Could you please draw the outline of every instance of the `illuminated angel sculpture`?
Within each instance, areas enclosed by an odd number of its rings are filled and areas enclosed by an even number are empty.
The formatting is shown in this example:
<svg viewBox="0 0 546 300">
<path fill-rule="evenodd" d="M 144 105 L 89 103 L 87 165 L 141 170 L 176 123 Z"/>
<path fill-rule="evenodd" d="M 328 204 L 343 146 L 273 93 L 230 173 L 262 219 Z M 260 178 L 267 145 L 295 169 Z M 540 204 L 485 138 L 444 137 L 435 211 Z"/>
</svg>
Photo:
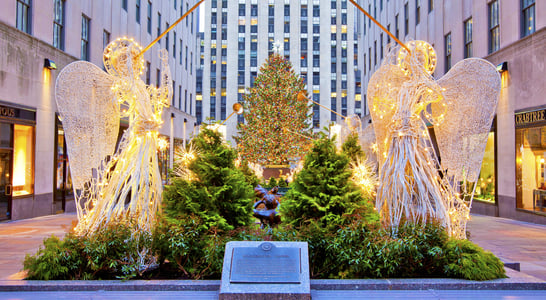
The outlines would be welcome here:
<svg viewBox="0 0 546 300">
<path fill-rule="evenodd" d="M 472 202 L 461 197 L 461 182 L 476 182 L 479 174 L 487 140 L 500 92 L 500 77 L 494 66 L 485 60 L 476 58 L 466 59 L 454 65 L 448 73 L 437 81 L 432 77 L 436 64 L 435 50 L 428 43 L 421 41 L 412 41 L 406 44 L 410 51 L 400 47 L 393 48 L 386 57 L 380 68 L 374 73 L 368 85 L 369 108 L 374 125 L 377 142 L 380 184 L 377 192 L 376 205 L 385 223 L 392 228 L 394 233 L 401 221 L 408 220 L 419 223 L 437 219 L 446 227 L 451 235 L 460 238 L 465 238 L 466 224 Z M 441 161 L 437 158 L 426 123 L 433 125 Z"/>
<path fill-rule="evenodd" d="M 104 50 L 103 59 L 106 72 L 88 62 L 80 61 L 72 63 L 65 67 L 59 75 L 56 84 L 56 99 L 66 138 L 79 221 L 75 231 L 80 234 L 90 233 L 113 221 L 131 221 L 137 224 L 137 230 L 150 231 L 161 202 L 162 186 L 157 157 L 158 131 L 162 123 L 161 115 L 163 108 L 167 106 L 172 93 L 167 51 L 163 50 L 159 53 L 162 64 L 161 83 L 159 87 L 147 86 L 140 78 L 144 69 L 144 59 L 140 54 L 142 50 L 136 42 L 123 38 L 110 43 Z M 116 151 L 114 152 L 119 130 L 120 117 L 128 119 L 129 127 L 123 134 Z"/>
</svg>

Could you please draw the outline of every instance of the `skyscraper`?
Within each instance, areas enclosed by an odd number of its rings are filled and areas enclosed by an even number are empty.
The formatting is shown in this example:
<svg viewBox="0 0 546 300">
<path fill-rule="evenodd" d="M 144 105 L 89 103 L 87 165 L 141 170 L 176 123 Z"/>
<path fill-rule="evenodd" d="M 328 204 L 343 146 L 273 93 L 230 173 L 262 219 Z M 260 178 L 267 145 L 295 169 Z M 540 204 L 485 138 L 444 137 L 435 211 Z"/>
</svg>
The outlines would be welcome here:
<svg viewBox="0 0 546 300">
<path fill-rule="evenodd" d="M 202 119 L 224 120 L 230 115 L 234 102 L 242 102 L 247 87 L 251 87 L 260 67 L 272 52 L 274 42 L 280 42 L 283 56 L 291 61 L 295 71 L 303 77 L 307 84 L 307 91 L 309 98 L 345 116 L 358 112 L 360 108 L 360 74 L 356 67 L 357 63 L 357 47 L 354 28 L 354 16 L 355 8 L 345 0 L 250 0 L 226 1 L 211 0 L 205 2 L 205 24 L 203 40 L 203 76 L 201 102 L 196 105 L 202 108 Z M 339 116 L 316 105 L 312 108 L 314 115 L 311 125 L 318 130 L 332 122 L 342 122 Z M 237 122 L 244 122 L 244 114 L 226 121 L 228 139 L 235 135 Z"/>
</svg>

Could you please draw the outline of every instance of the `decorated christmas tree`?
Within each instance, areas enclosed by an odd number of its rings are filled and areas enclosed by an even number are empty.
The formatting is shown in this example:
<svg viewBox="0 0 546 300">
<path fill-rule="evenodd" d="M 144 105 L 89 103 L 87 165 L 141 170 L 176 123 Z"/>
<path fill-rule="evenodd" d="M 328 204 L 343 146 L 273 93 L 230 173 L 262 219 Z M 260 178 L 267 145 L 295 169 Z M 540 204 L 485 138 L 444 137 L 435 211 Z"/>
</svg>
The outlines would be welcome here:
<svg viewBox="0 0 546 300">
<path fill-rule="evenodd" d="M 266 165 L 285 165 L 291 160 L 297 160 L 303 157 L 305 152 L 310 146 L 311 129 L 310 125 L 309 102 L 305 97 L 297 97 L 300 92 L 305 90 L 305 85 L 302 79 L 294 73 L 290 62 L 280 55 L 273 53 L 261 68 L 253 87 L 249 88 L 244 98 L 245 123 L 238 124 L 239 133 L 235 138 L 238 144 L 238 150 L 243 160 Z"/>
</svg>

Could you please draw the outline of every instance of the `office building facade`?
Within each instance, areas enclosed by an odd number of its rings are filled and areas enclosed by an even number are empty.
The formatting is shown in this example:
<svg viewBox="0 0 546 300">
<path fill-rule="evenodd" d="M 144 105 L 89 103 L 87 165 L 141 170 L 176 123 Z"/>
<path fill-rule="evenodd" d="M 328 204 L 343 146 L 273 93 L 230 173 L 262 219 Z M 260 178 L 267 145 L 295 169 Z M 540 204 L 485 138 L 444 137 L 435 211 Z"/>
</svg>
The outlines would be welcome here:
<svg viewBox="0 0 546 300">
<path fill-rule="evenodd" d="M 234 103 L 243 101 L 243 94 L 252 86 L 260 67 L 273 52 L 273 45 L 279 42 L 281 46 L 281 54 L 291 61 L 295 73 L 304 78 L 309 98 L 345 116 L 360 112 L 360 77 L 357 68 L 357 46 L 354 29 L 354 20 L 355 8 L 346 0 L 333 1 L 329 0 L 212 0 L 205 2 L 204 16 L 205 22 L 202 45 L 203 76 L 201 88 L 202 93 L 198 97 L 198 119 L 203 122 L 224 120 L 230 115 Z M 317 131 L 334 122 L 342 122 L 340 117 L 314 104 L 312 125 Z M 226 121 L 228 139 L 233 143 L 231 137 L 237 133 L 236 124 L 244 121 L 244 114 Z"/>
<path fill-rule="evenodd" d="M 489 61 L 501 71 L 502 86 L 496 113 L 487 144 L 479 180 L 477 184 L 472 212 L 546 224 L 546 195 L 544 163 L 546 152 L 546 83 L 544 78 L 546 55 L 546 2 L 533 0 L 359 0 L 359 4 L 370 12 L 377 20 L 402 41 L 423 40 L 434 46 L 437 56 L 437 66 L 433 75 L 437 80 L 459 61 L 468 57 L 480 57 Z M 357 31 L 359 35 L 359 67 L 362 71 L 363 105 L 367 102 L 366 96 L 367 82 L 381 64 L 388 44 L 393 42 L 388 35 L 362 15 L 357 15 Z M 366 107 L 364 114 L 369 120 L 369 112 Z"/>
<path fill-rule="evenodd" d="M 86 60 L 102 68 L 103 49 L 109 42 L 121 37 L 132 38 L 141 45 L 146 46 L 195 3 L 183 0 L 171 1 L 131 0 L 92 0 L 74 1 L 52 0 L 37 1 L 25 0 L 10 0 L 0 3 L 0 111 L 4 112 L 0 117 L 0 179 L 0 220 L 9 219 L 13 220 L 74 210 L 69 165 L 61 120 L 58 119 L 54 93 L 56 78 L 64 66 L 76 60 Z M 198 31 L 198 13 L 194 12 L 144 54 L 146 70 L 141 78 L 148 84 L 154 85 L 159 82 L 160 70 L 158 49 L 168 49 L 173 83 L 172 106 L 163 112 L 163 126 L 160 133 L 165 139 L 170 141 L 169 150 L 160 154 L 162 172 L 165 176 L 172 160 L 172 148 L 190 137 L 195 123 L 195 103 L 196 35 Z M 122 120 L 120 128 L 127 127 L 127 121 Z"/>
</svg>

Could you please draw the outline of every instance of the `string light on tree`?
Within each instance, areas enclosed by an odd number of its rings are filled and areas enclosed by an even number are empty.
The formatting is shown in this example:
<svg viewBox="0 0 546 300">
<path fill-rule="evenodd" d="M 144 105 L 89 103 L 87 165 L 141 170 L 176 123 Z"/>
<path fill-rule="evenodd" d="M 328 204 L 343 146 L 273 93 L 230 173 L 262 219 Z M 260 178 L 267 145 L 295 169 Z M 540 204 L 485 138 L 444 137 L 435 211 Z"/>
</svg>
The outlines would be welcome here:
<svg viewBox="0 0 546 300">
<path fill-rule="evenodd" d="M 237 142 L 240 155 L 243 160 L 264 165 L 284 165 L 291 161 L 300 159 L 310 146 L 311 129 L 310 124 L 310 108 L 308 100 L 304 97 L 298 97 L 299 92 L 305 89 L 304 80 L 294 73 L 291 63 L 279 54 L 273 53 L 262 66 L 253 86 L 244 96 L 244 113 L 246 122 L 238 124 L 239 135 L 235 137 Z"/>
</svg>

